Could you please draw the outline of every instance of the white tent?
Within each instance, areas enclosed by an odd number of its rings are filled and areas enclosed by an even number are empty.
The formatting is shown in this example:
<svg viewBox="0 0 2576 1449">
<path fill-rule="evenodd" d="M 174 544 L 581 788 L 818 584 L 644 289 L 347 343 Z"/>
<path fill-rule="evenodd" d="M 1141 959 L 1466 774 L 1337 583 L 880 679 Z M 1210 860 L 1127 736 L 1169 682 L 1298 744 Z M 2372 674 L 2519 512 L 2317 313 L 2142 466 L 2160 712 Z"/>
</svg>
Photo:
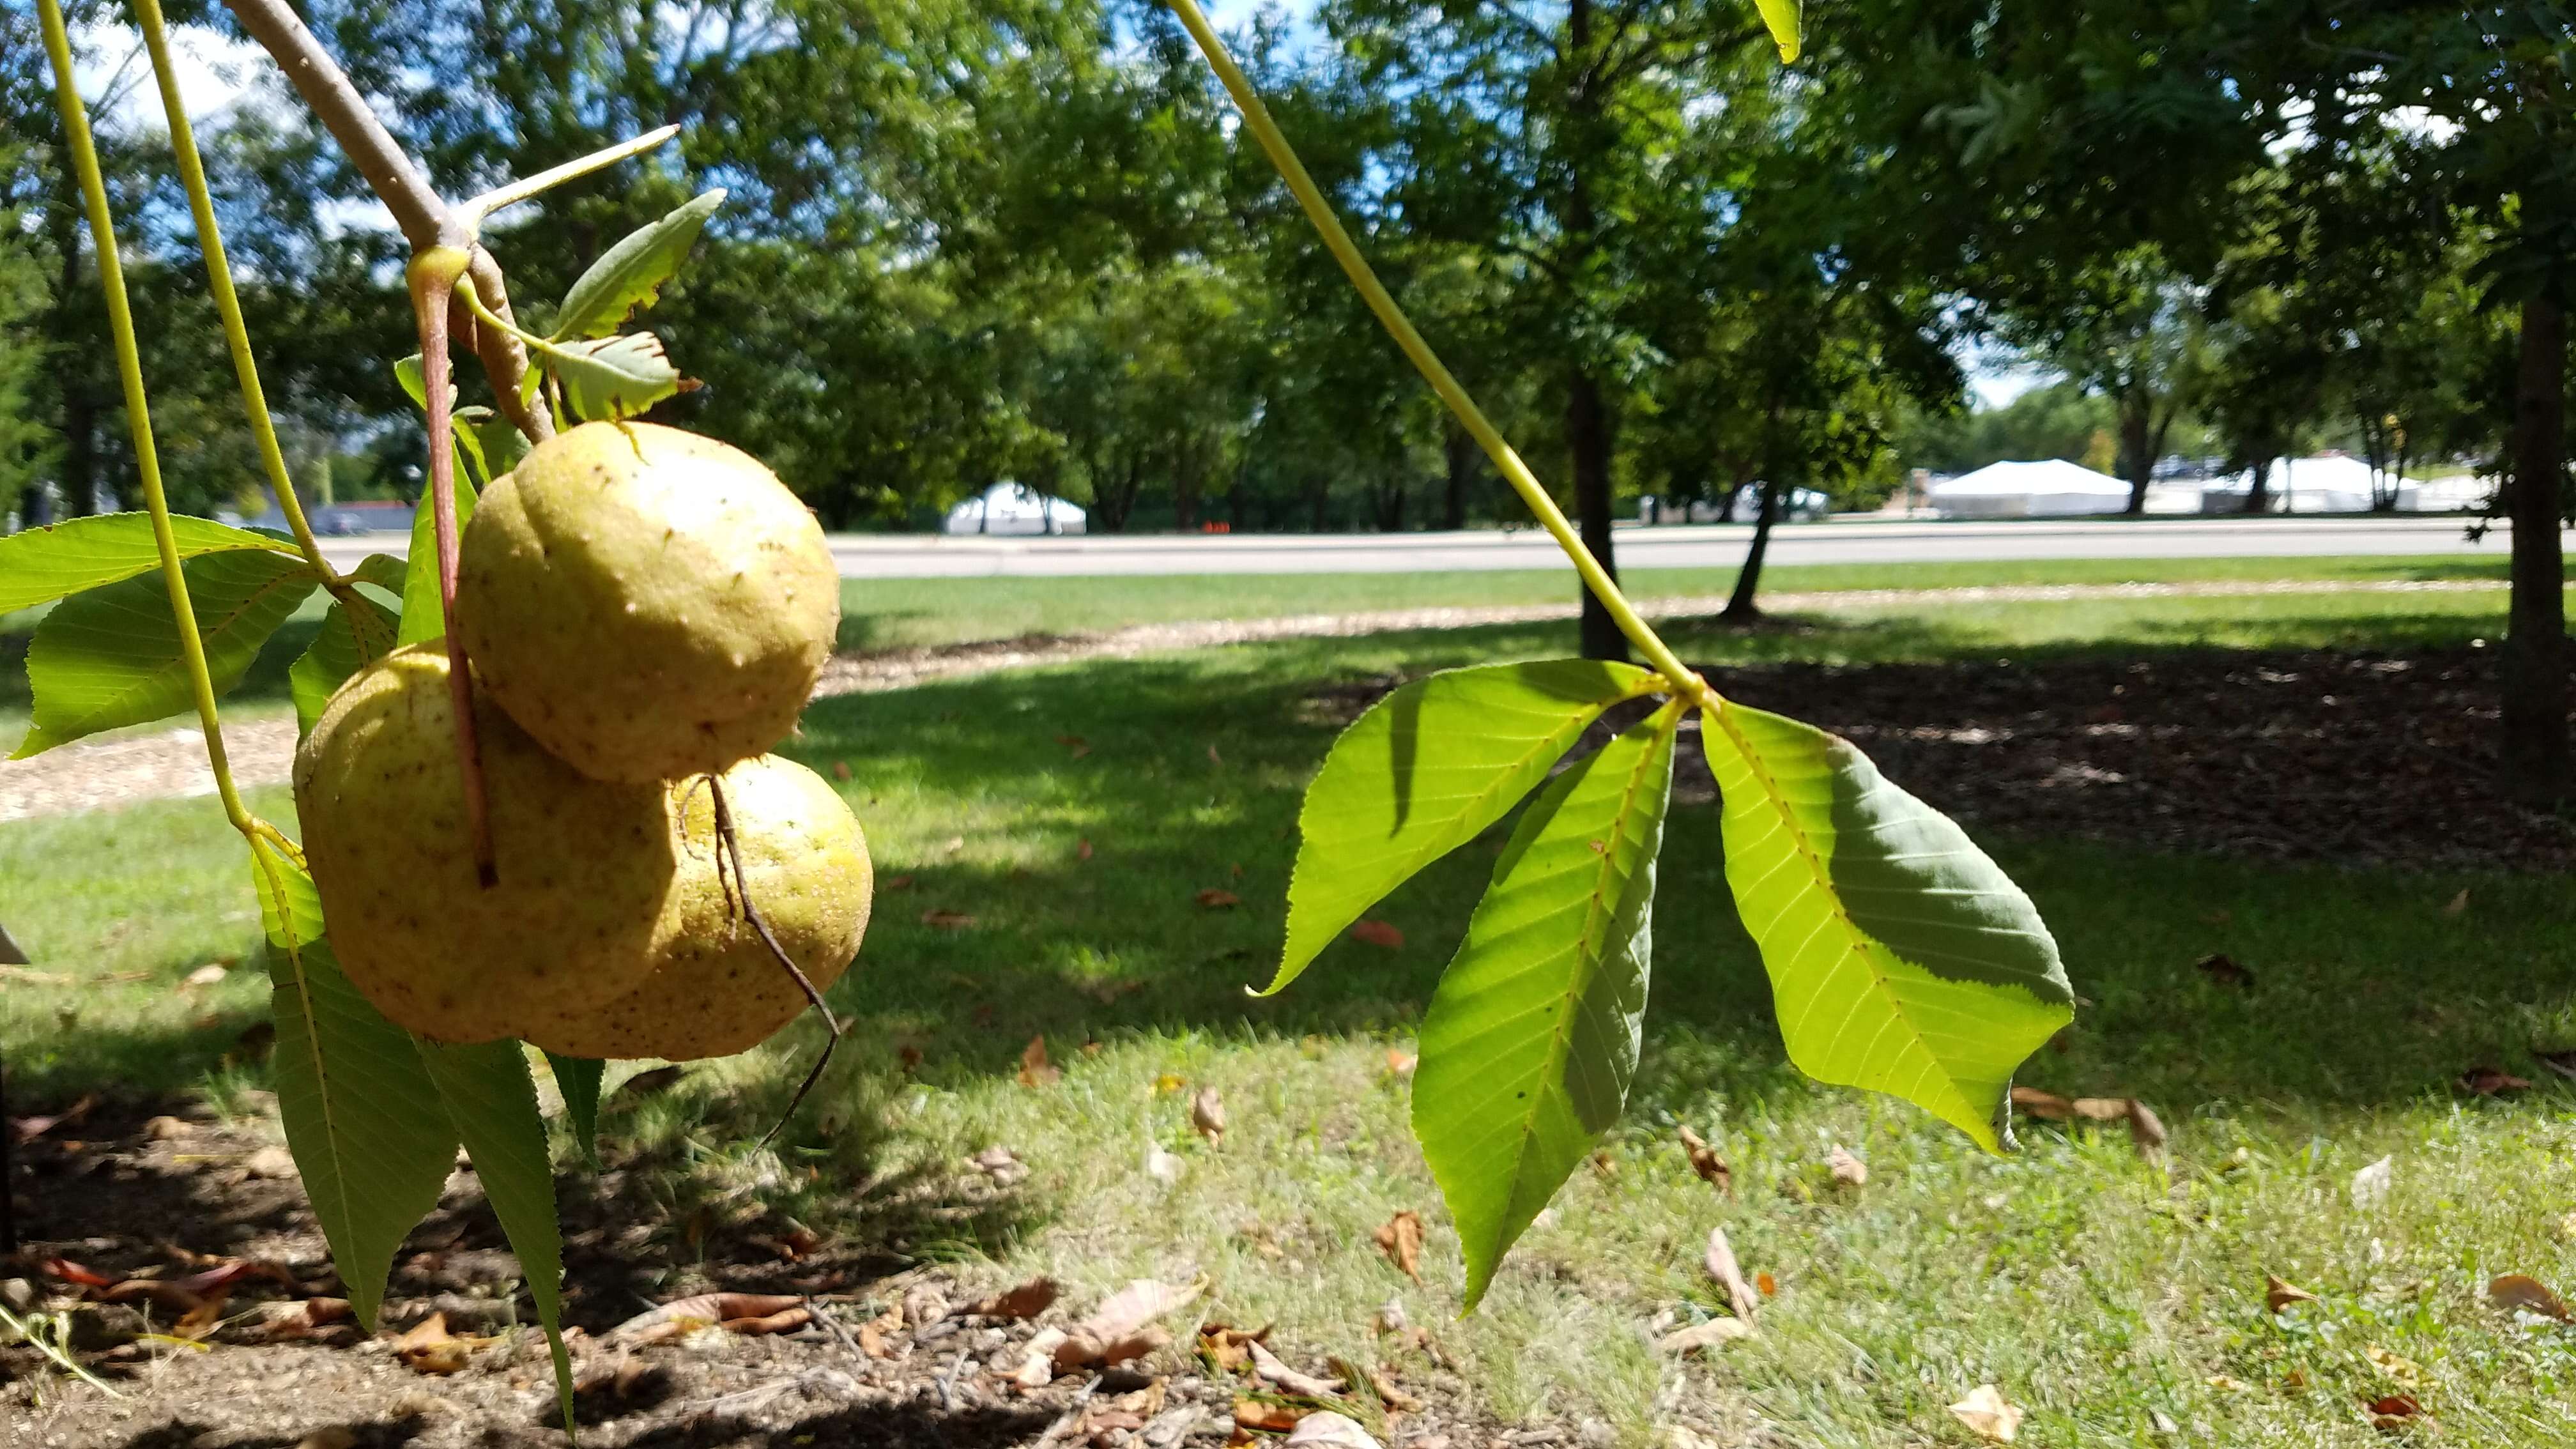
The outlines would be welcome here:
<svg viewBox="0 0 2576 1449">
<path fill-rule="evenodd" d="M 2307 513 L 2361 513 L 2373 508 L 2373 471 L 2366 461 L 2344 455 L 2330 455 L 2274 461 L 2266 484 L 2272 511 Z M 2203 489 L 2202 512 L 2239 512 L 2251 486 L 2250 472 L 2214 481 Z M 2423 507 L 2420 485 L 2414 480 L 2403 480 L 2395 484 L 2396 507 L 2404 511 L 2416 511 Z"/>
<path fill-rule="evenodd" d="M 1933 483 L 1928 490 L 1931 506 L 1944 518 L 2051 517 L 2119 513 L 2127 507 L 2131 491 L 2128 483 L 2062 459 L 1999 462 L 1954 479 Z"/>
<path fill-rule="evenodd" d="M 1053 535 L 1086 533 L 1087 511 L 1064 500 L 1044 495 L 1022 484 L 1005 481 L 955 505 L 944 518 L 943 532 L 952 535 Z"/>
</svg>

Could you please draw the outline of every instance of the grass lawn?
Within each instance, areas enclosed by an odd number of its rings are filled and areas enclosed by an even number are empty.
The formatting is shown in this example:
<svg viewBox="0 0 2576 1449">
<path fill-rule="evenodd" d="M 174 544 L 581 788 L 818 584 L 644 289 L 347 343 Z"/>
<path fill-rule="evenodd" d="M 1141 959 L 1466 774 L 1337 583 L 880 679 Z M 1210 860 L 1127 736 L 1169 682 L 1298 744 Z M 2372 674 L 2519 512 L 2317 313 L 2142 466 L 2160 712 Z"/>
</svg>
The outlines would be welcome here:
<svg viewBox="0 0 2576 1449">
<path fill-rule="evenodd" d="M 1293 1362 L 1384 1356 L 1370 1320 L 1390 1298 L 1438 1336 L 1481 1401 L 1503 1418 L 1600 1419 L 1629 1445 L 1684 1423 L 1719 1441 L 1882 1446 L 1974 1443 L 1942 1407 L 1987 1381 L 2030 1412 L 2025 1444 L 2379 1445 L 2364 1400 L 2412 1393 L 2454 1444 L 2556 1446 L 2576 1437 L 2576 1335 L 2515 1323 L 2483 1300 L 2489 1277 L 2515 1271 L 2576 1290 L 2576 1116 L 2531 1048 L 2576 1045 L 2576 891 L 2561 877 L 2293 868 L 2024 838 L 1988 842 L 2048 915 L 2085 1005 L 2026 1080 L 2069 1095 L 2138 1095 L 2172 1130 L 2165 1163 L 2144 1161 L 2125 1134 L 2026 1124 L 2020 1155 L 1991 1159 L 1905 1105 L 1807 1082 L 1784 1061 L 1764 979 L 1727 900 L 1714 808 L 1677 806 L 1667 832 L 1644 1063 L 1627 1120 L 1513 1255 L 1481 1313 L 1460 1322 L 1455 1242 L 1406 1128 L 1406 1085 L 1391 1072 L 1492 860 L 1481 844 L 1434 868 L 1377 912 L 1406 934 L 1401 950 L 1344 942 L 1280 999 L 1247 1000 L 1277 949 L 1298 793 L 1332 736 L 1320 690 L 1459 663 L 1566 652 L 1570 625 L 1256 645 L 986 676 L 818 703 L 788 752 L 822 768 L 843 760 L 885 884 L 860 968 L 834 994 L 857 1023 L 841 1061 L 776 1153 L 754 1149 L 817 1042 L 814 1027 L 611 1110 L 611 1157 L 655 1179 L 650 1259 L 682 1286 L 750 1203 L 834 1234 L 999 1281 L 1045 1270 L 1082 1303 L 1131 1276 L 1211 1277 L 1213 1318 L 1275 1324 Z M 254 970 L 192 993 L 176 984 L 196 964 L 245 951 L 256 932 L 240 849 L 206 800 L 0 825 L 0 914 L 42 964 L 93 984 L 0 990 L 15 1109 L 93 1089 L 227 1092 L 260 1077 L 223 1054 L 265 1007 Z M 1744 635 L 1682 630 L 1693 660 L 1987 658 L 2049 651 L 2457 644 L 2501 629 L 2501 595 L 2325 595 L 1833 611 L 1804 628 Z M 1723 1301 L 1698 1264 L 1712 1225 L 1777 1286 L 1756 1336 L 1703 1363 L 1659 1356 L 1649 1326 L 1693 1323 Z M 1101 628 L 1180 601 L 1112 580 L 1049 626 Z M 1432 1226 L 1419 1288 L 1389 1269 L 1369 1235 L 1406 1207 Z M 1687 1121 L 1733 1165 L 1734 1198 L 1692 1175 L 1672 1130 Z M 2458 1099 L 2449 1081 L 2484 1064 L 2543 1083 L 2518 1099 Z M 1190 1131 L 1188 1097 L 1203 1083 L 1223 1092 L 1232 1125 L 1219 1151 Z M 1034 1173 L 997 1199 L 961 1159 L 1000 1144 Z M 1015 1079 L 1023 1045 L 1043 1033 L 1064 1080 L 1032 1089 Z M 1866 1188 L 1834 1190 L 1821 1163 L 1839 1145 L 1869 1163 Z M 2278 1317 L 2263 1308 L 2267 1272 L 2320 1295 Z M 2386 1201 L 2357 1207 L 2351 1174 L 2390 1156 Z M 2231 989 L 2192 967 L 2215 951 L 2253 973 Z M 1170 1186 L 1143 1170 L 1155 1145 L 1186 1163 Z M 1403 589 L 1494 584 L 1488 575 L 1398 581 Z M 1008 632 L 1014 608 L 992 593 L 982 627 Z M 1205 887 L 1238 892 L 1241 910 L 1200 908 Z M 624 1316 L 624 1302 L 576 1306 L 593 1323 Z M 967 928 L 929 926 L 928 911 L 971 913 Z M 1369 607 L 1458 600 L 1378 594 Z"/>
<path fill-rule="evenodd" d="M 1575 595 L 1565 570 L 1464 573 L 843 580 L 840 647 L 848 651 L 929 648 L 1009 639 L 1098 633 L 1136 625 L 1440 607 L 1483 607 L 1569 603 Z M 2128 560 L 1775 567 L 1766 572 L 1766 588 L 1783 593 L 2010 585 L 2303 581 L 2504 580 L 2502 560 L 2352 557 L 2346 558 Z M 276 634 L 223 705 L 228 718 L 264 718 L 292 712 L 287 672 L 319 630 L 325 603 L 318 595 Z M 0 739 L 14 741 L 25 729 L 29 696 L 23 657 L 43 609 L 0 616 Z M 1733 569 L 1640 569 L 1627 572 L 1623 585 L 1640 600 L 1723 595 L 1733 586 Z"/>
</svg>

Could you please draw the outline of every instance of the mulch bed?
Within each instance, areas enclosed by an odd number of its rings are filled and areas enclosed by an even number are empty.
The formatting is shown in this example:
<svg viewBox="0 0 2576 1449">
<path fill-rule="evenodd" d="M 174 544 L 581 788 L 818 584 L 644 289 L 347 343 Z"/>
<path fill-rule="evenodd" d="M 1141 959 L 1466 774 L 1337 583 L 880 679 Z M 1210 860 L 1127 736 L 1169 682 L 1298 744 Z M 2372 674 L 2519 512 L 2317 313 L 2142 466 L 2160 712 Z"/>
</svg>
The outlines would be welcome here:
<svg viewBox="0 0 2576 1449">
<path fill-rule="evenodd" d="M 452 1176 L 439 1206 L 403 1246 L 375 1338 L 335 1313 L 310 1321 L 343 1294 L 303 1195 L 272 1139 L 198 1109 L 103 1105 L 20 1146 L 24 1227 L 38 1235 L 13 1262 L 0 1258 L 0 1297 L 15 1309 L 69 1313 L 76 1353 L 120 1398 L 71 1380 L 25 1345 L 0 1347 L 0 1446 L 82 1449 L 475 1449 L 565 1445 L 546 1348 L 517 1282 L 517 1266 L 469 1168 Z M 582 1445 L 626 1449 L 729 1445 L 970 1449 L 1211 1449 L 1235 1436 L 1238 1401 L 1288 1401 L 1288 1396 L 1212 1366 L 1192 1350 L 1204 1302 L 1169 1314 L 1171 1342 L 1122 1367 L 1069 1372 L 1038 1388 L 1011 1381 L 1036 1334 L 1073 1324 L 1096 1305 L 1067 1298 L 1032 1320 L 978 1314 L 979 1301 L 1003 1288 L 895 1257 L 878 1244 L 811 1241 L 783 1248 L 781 1225 L 748 1212 L 693 1217 L 676 1233 L 650 1192 L 648 1163 L 564 1182 L 568 1317 L 573 1322 Z M 1574 1426 L 1497 1425 L 1473 1406 L 1467 1384 L 1423 1352 L 1389 1339 L 1385 1358 L 1424 1405 L 1380 1420 L 1394 1449 L 1574 1443 Z M 778 1332 L 696 1331 L 633 1341 L 616 1328 L 656 1304 L 707 1291 L 793 1295 L 814 1319 Z M 250 1263 L 200 1347 L 171 1341 L 183 1303 L 77 1285 L 68 1274 L 173 1280 L 221 1263 Z M 454 1373 L 423 1373 L 398 1356 L 392 1336 L 439 1312 L 451 1333 L 485 1340 Z M 977 1212 L 1009 1190 L 962 1162 L 954 1174 L 905 1182 L 928 1215 Z M 1272 1349 L 1301 1368 L 1333 1373 L 1312 1355 L 1275 1340 Z M 1380 1409 L 1365 1387 L 1341 1408 L 1373 1420 Z"/>
<path fill-rule="evenodd" d="M 2563 871 L 2576 866 L 2576 829 L 2567 817 L 2517 808 L 2504 799 L 2497 780 L 2495 650 L 2459 649 L 2399 653 L 2176 651 L 2130 662 L 2096 657 L 1857 666 L 1786 664 L 1708 670 L 1709 679 L 1732 698 L 1838 732 L 1863 747 L 1890 778 L 1941 810 L 1985 830 L 2291 861 Z M 1696 751 L 1687 751 L 1685 788 L 1715 789 Z"/>
</svg>

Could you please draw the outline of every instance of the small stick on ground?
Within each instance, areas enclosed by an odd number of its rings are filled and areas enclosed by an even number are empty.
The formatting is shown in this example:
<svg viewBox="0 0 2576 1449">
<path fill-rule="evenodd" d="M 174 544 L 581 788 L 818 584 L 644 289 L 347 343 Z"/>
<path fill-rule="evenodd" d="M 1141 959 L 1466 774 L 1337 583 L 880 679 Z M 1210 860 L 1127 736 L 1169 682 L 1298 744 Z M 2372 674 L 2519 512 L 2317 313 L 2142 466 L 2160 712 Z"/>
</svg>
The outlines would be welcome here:
<svg viewBox="0 0 2576 1449">
<path fill-rule="evenodd" d="M 730 859 L 733 876 L 733 890 L 743 916 L 781 967 L 788 973 L 823 1020 L 829 1033 L 827 1043 L 779 1119 L 758 1144 L 765 1147 L 785 1126 L 819 1080 L 844 1034 L 844 1028 L 811 980 L 783 948 L 757 908 L 748 885 L 728 801 L 720 779 L 708 776 L 716 832 L 720 843 L 718 866 L 720 884 L 726 860 Z"/>
</svg>

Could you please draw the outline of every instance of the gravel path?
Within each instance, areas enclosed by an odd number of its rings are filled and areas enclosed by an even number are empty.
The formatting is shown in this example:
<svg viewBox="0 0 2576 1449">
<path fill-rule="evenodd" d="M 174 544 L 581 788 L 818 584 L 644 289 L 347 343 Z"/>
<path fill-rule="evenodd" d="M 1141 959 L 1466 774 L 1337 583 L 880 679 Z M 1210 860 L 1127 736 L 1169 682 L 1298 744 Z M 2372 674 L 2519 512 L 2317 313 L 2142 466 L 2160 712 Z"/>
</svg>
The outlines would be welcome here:
<svg viewBox="0 0 2576 1449">
<path fill-rule="evenodd" d="M 817 686 L 818 697 L 899 689 L 929 681 L 1019 667 L 1095 659 L 1125 659 L 1162 651 L 1261 641 L 1553 621 L 1575 616 L 1569 603 L 1489 608 L 1439 608 L 1144 625 L 1093 635 L 1035 638 L 839 656 L 830 662 Z M 28 760 L 0 763 L 0 821 L 113 807 L 156 798 L 213 794 L 201 733 L 193 726 L 62 747 Z M 1763 602 L 1770 611 L 2194 597 L 2245 597 L 2318 593 L 2373 594 L 2503 592 L 2501 582 L 2473 581 L 2261 581 L 2164 584 L 2016 586 L 1771 594 Z M 245 787 L 286 782 L 295 743 L 294 721 L 283 717 L 228 726 L 224 733 L 237 780 Z M 1648 617 L 1706 616 L 1723 607 L 1722 597 L 1675 597 L 1641 603 Z"/>
</svg>

